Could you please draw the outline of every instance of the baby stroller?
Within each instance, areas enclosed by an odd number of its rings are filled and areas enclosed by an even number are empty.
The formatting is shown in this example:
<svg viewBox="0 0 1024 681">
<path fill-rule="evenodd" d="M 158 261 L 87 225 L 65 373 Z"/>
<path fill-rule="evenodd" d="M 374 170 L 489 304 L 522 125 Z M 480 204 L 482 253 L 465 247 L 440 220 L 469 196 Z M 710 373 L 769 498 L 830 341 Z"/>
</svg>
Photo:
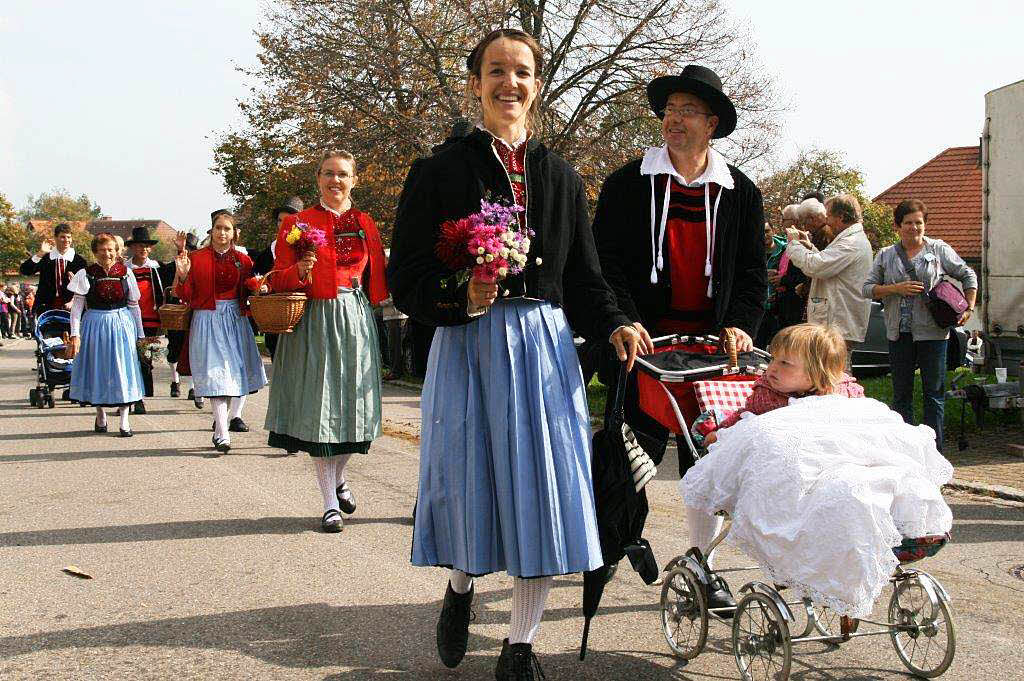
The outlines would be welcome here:
<svg viewBox="0 0 1024 681">
<path fill-rule="evenodd" d="M 661 597 L 661 618 L 664 637 L 675 656 L 685 660 L 696 658 L 706 646 L 709 621 L 723 622 L 731 627 L 733 655 L 742 679 L 788 680 L 794 644 L 817 641 L 837 645 L 861 636 L 888 635 L 901 662 L 916 676 L 931 678 L 941 675 L 951 665 L 955 650 L 955 633 L 948 594 L 936 578 L 905 565 L 934 554 L 947 542 L 949 536 L 908 539 L 893 550 L 900 564 L 890 579 L 892 589 L 886 621 L 858 620 L 865 627 L 840 627 L 840 617 L 833 611 L 806 598 L 787 601 L 774 584 L 750 580 L 740 589 L 736 608 L 708 608 L 707 599 L 708 588 L 724 573 L 759 569 L 755 567 L 709 568 L 706 557 L 728 536 L 731 522 L 727 516 L 722 530 L 707 547 L 694 547 L 667 563 Z M 721 354 L 717 337 L 673 336 L 655 339 L 656 354 L 637 359 L 640 408 L 671 431 L 681 435 L 696 461 L 705 451 L 694 442 L 700 421 L 709 411 L 738 409 L 744 404 L 770 355 L 762 351 Z"/>
<path fill-rule="evenodd" d="M 37 363 L 37 386 L 29 390 L 29 401 L 31 405 L 41 409 L 45 407 L 55 408 L 54 389 L 70 386 L 73 361 L 63 357 L 65 349 L 64 335 L 70 332 L 70 313 L 65 310 L 48 310 L 38 316 L 34 330 L 34 336 L 37 346 L 35 354 Z"/>
</svg>

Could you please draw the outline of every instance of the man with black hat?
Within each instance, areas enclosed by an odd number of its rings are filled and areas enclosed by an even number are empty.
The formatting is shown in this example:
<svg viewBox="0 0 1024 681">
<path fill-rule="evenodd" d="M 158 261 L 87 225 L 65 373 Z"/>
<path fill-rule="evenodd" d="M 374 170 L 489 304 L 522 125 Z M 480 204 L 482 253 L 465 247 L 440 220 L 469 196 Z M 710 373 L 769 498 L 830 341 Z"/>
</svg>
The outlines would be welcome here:
<svg viewBox="0 0 1024 681">
<path fill-rule="evenodd" d="M 175 265 L 173 261 L 163 264 L 149 258 L 152 247 L 159 241 L 151 237 L 148 227 L 141 226 L 132 229 L 131 238 L 124 242 L 133 255 L 126 262 L 134 274 L 140 293 L 139 305 L 146 337 L 151 338 L 159 335 L 160 329 L 159 307 L 164 303 L 167 295 L 165 291 L 173 282 L 175 271 Z M 140 361 L 144 386 L 144 396 L 153 397 L 153 386 L 152 363 Z M 133 412 L 137 414 L 146 414 L 145 402 L 141 400 L 133 405 Z M 185 246 L 185 234 L 180 232 L 176 241 L 179 253 Z"/>
<path fill-rule="evenodd" d="M 734 334 L 739 351 L 749 350 L 761 319 L 766 297 L 766 271 L 763 241 L 764 221 L 762 195 L 754 183 L 710 145 L 711 140 L 728 136 L 736 128 L 736 110 L 713 70 L 691 63 L 678 75 L 656 78 L 647 87 L 648 102 L 661 122 L 664 145 L 648 149 L 643 158 L 630 162 L 609 176 L 602 187 L 593 226 L 602 272 L 617 296 L 619 307 L 644 336 L 670 334 Z M 639 410 L 634 378 L 630 380 L 626 392 L 626 416 L 635 431 L 641 431 L 644 446 L 663 451 L 669 433 Z M 717 523 L 687 512 L 693 544 L 707 546 L 707 533 L 717 528 Z M 712 607 L 726 607 L 734 603 L 724 582 L 711 590 Z M 693 464 L 686 444 L 678 443 L 680 476 Z M 614 382 L 617 371 L 602 371 L 606 383 Z"/>
<path fill-rule="evenodd" d="M 73 275 L 78 271 L 85 268 L 87 263 L 81 255 L 77 254 L 72 246 L 72 230 L 70 224 L 62 223 L 55 226 L 53 239 L 46 238 L 41 243 L 39 251 L 21 264 L 20 273 L 24 276 L 39 275 L 38 286 L 32 312 L 37 315 L 49 309 L 69 309 L 74 295 L 66 289 Z"/>
<path fill-rule="evenodd" d="M 253 255 L 253 275 L 265 275 L 273 269 L 276 252 L 276 237 L 265 249 Z M 273 218 L 276 224 L 275 235 L 279 230 L 286 216 L 301 212 L 304 208 L 304 203 L 300 197 L 294 196 L 273 211 Z M 272 362 L 276 349 L 278 334 L 264 333 L 264 342 Z"/>
</svg>

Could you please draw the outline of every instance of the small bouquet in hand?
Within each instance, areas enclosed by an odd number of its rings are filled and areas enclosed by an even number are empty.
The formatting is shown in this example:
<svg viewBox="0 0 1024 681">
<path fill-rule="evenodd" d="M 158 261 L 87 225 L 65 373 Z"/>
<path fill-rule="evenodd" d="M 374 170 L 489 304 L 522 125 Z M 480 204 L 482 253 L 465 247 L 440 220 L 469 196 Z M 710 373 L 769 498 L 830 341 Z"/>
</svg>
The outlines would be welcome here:
<svg viewBox="0 0 1024 681">
<path fill-rule="evenodd" d="M 286 242 L 293 248 L 300 257 L 307 252 L 316 252 L 319 248 L 327 245 L 326 233 L 321 229 L 309 225 L 304 223 L 296 223 L 288 233 L 285 238 Z"/>
<path fill-rule="evenodd" d="M 442 224 L 435 253 L 444 264 L 455 271 L 460 284 L 471 277 L 490 282 L 521 273 L 527 264 L 527 255 L 534 232 L 521 226 L 517 216 L 525 210 L 520 206 L 488 201 L 485 197 L 481 202 L 481 210 L 461 219 L 447 221 Z M 537 258 L 535 263 L 540 264 L 542 259 Z"/>
</svg>

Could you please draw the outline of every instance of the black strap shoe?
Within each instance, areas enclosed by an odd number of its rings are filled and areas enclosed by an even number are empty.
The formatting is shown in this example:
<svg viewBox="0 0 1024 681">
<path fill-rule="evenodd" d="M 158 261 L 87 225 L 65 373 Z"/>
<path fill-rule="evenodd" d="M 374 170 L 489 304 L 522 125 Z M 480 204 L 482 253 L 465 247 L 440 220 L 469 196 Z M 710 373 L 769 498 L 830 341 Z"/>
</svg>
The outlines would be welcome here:
<svg viewBox="0 0 1024 681">
<path fill-rule="evenodd" d="M 473 615 L 471 607 L 475 586 L 470 589 L 466 594 L 457 594 L 452 588 L 450 582 L 447 586 L 443 603 L 437 626 L 436 640 L 439 657 L 445 666 L 449 668 L 455 668 L 463 659 L 467 650 L 468 642 L 468 627 Z"/>
<path fill-rule="evenodd" d="M 249 428 L 245 422 L 243 421 L 241 417 L 235 417 L 230 420 L 228 428 L 230 432 L 249 432 Z"/>
<path fill-rule="evenodd" d="M 213 440 L 214 449 L 221 453 L 226 453 L 230 451 L 231 447 L 229 441 L 225 439 L 219 439 L 214 435 Z"/>
<path fill-rule="evenodd" d="M 172 382 L 170 385 L 170 397 L 175 398 L 180 397 L 180 384 L 177 382 Z"/>
<path fill-rule="evenodd" d="M 356 505 L 354 497 L 346 482 L 339 485 L 336 489 L 336 494 L 341 511 L 350 515 L 355 513 L 356 509 Z"/>
<path fill-rule="evenodd" d="M 343 520 L 339 511 L 334 509 L 330 509 L 323 514 L 321 522 L 321 528 L 324 533 L 338 533 L 342 531 L 343 527 Z"/>
<path fill-rule="evenodd" d="M 727 619 L 731 619 L 735 611 L 736 603 L 726 582 L 721 576 L 714 575 L 710 583 L 707 588 L 707 607 L 711 610 L 718 608 L 723 608 L 727 610 L 718 610 L 713 613 L 721 617 Z"/>
<path fill-rule="evenodd" d="M 495 669 L 495 675 L 496 681 L 534 681 L 546 678 L 532 649 L 532 645 L 528 643 L 520 643 L 510 644 L 508 639 L 504 639 L 501 653 Z"/>
<path fill-rule="evenodd" d="M 134 433 L 131 430 L 119 429 L 120 433 L 120 437 L 124 438 L 128 438 L 132 437 Z"/>
<path fill-rule="evenodd" d="M 94 421 L 94 432 L 99 433 L 104 433 L 108 432 L 108 427 L 106 424 L 100 425 Z"/>
</svg>

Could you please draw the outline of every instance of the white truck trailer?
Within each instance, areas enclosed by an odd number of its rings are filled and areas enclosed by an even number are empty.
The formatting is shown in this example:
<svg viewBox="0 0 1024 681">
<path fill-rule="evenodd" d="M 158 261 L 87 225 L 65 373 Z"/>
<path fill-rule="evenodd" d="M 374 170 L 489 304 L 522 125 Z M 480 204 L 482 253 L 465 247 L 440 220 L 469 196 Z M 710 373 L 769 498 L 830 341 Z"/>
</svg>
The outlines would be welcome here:
<svg viewBox="0 0 1024 681">
<path fill-rule="evenodd" d="M 983 195 L 981 302 L 982 323 L 985 331 L 1002 355 L 1002 364 L 1015 376 L 1024 357 L 1024 79 L 986 93 L 985 101 L 986 114 L 982 139 Z M 991 362 L 997 358 L 989 356 Z"/>
</svg>

